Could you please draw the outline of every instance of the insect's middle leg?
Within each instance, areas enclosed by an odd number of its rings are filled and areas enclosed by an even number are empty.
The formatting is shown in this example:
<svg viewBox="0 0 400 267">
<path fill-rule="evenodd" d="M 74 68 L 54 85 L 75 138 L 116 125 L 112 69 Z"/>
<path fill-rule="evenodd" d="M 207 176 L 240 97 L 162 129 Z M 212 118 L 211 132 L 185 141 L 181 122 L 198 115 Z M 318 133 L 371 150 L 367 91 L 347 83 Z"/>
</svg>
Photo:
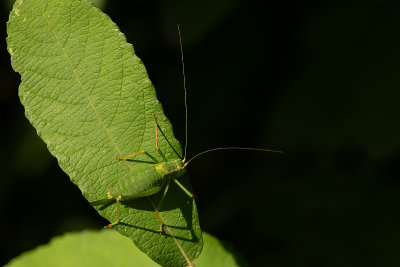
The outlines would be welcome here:
<svg viewBox="0 0 400 267">
<path fill-rule="evenodd" d="M 158 220 L 160 224 L 160 228 L 159 232 L 162 233 L 163 231 L 163 226 L 164 224 L 159 214 L 160 209 L 163 202 L 165 198 L 165 197 L 167 194 L 170 184 L 170 182 L 168 182 L 165 188 L 164 192 L 156 209 L 155 208 L 156 212 L 156 215 Z"/>
<path fill-rule="evenodd" d="M 177 179 L 173 179 L 173 180 L 187 195 L 192 199 L 197 198 L 195 197 L 197 196 L 192 193 L 181 184 Z"/>
<path fill-rule="evenodd" d="M 159 212 L 166 196 L 170 186 L 170 182 L 167 183 L 162 196 L 157 207 L 153 206 L 155 209 L 157 218 L 160 224 L 160 228 L 159 232 L 162 233 L 163 231 L 163 226 L 164 224 L 160 216 Z M 173 179 L 173 180 L 189 197 L 193 199 L 197 197 L 196 196 L 183 186 L 177 179 Z"/>
<path fill-rule="evenodd" d="M 117 217 L 115 222 L 111 224 L 110 224 L 104 228 L 111 228 L 116 225 L 120 223 L 120 201 L 122 200 L 121 196 L 120 196 L 116 198 L 117 212 Z"/>
</svg>

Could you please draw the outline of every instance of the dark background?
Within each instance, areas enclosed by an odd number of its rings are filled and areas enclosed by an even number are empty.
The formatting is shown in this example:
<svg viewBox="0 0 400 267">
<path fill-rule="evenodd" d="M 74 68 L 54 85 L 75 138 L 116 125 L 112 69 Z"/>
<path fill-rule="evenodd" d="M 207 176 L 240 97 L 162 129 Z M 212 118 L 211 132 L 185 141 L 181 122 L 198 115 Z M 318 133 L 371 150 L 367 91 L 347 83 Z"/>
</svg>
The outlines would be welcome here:
<svg viewBox="0 0 400 267">
<path fill-rule="evenodd" d="M 208 148 L 233 145 L 282 149 L 285 154 L 228 151 L 209 154 L 194 161 L 189 170 L 195 192 L 198 196 L 198 206 L 203 230 L 231 243 L 235 250 L 239 251 L 251 266 L 400 266 L 400 260 L 400 126 L 399 122 L 400 70 L 400 6 L 387 1 L 264 1 L 264 7 L 253 1 L 228 0 L 180 1 L 175 0 L 153 1 L 106 1 L 103 9 L 125 34 L 146 66 L 159 98 L 179 140 L 184 141 L 184 107 L 181 68 L 176 22 L 182 26 L 188 93 L 189 117 L 189 157 Z M 25 117 L 17 93 L 20 76 L 12 71 L 6 47 L 6 22 L 11 5 L 3 0 L 1 5 L 0 78 L 1 83 L 0 98 L 0 264 L 65 232 L 91 228 L 100 228 L 107 223 L 85 200 L 78 189 L 61 170 Z"/>
</svg>

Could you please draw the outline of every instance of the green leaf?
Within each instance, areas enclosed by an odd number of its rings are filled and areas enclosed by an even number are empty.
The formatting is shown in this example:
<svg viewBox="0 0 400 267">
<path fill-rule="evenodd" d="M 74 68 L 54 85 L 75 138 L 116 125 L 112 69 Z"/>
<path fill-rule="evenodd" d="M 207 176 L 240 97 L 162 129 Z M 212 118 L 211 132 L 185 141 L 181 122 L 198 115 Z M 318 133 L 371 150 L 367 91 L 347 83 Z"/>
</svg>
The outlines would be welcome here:
<svg viewBox="0 0 400 267">
<path fill-rule="evenodd" d="M 58 237 L 52 239 L 49 244 L 43 245 L 31 251 L 24 253 L 11 261 L 5 266 L 12 267 L 20 267 L 51 266 L 67 267 L 92 266 L 100 267 L 121 266 L 121 267 L 128 266 L 153 267 L 158 265 L 152 261 L 143 253 L 139 250 L 126 238 L 111 230 L 105 230 L 101 231 L 85 231 L 77 233 L 71 233 Z M 226 243 L 221 241 L 207 233 L 203 233 L 204 239 L 204 248 L 203 252 L 198 259 L 194 262 L 197 267 L 232 267 L 239 266 L 234 256 L 230 251 L 226 249 Z"/>
<path fill-rule="evenodd" d="M 97 202 L 107 198 L 107 191 L 121 179 L 126 179 L 153 167 L 146 155 L 138 155 L 135 161 L 117 161 L 116 156 L 125 156 L 143 149 L 162 162 L 155 146 L 155 125 L 151 114 L 156 115 L 162 133 L 159 133 L 160 148 L 169 161 L 183 156 L 181 146 L 174 136 L 170 122 L 165 116 L 141 60 L 135 56 L 133 48 L 109 17 L 85 0 L 17 0 L 11 13 L 7 27 L 8 35 L 7 42 L 13 68 L 20 73 L 22 82 L 19 88 L 20 99 L 25 108 L 26 116 L 44 141 L 52 155 L 56 157 L 60 166 L 80 189 L 89 202 Z M 189 199 L 173 182 L 161 209 L 160 216 L 166 224 L 163 235 L 158 233 L 159 226 L 154 207 L 159 201 L 161 193 L 127 202 L 121 202 L 121 224 L 115 226 L 116 230 L 128 237 L 144 252 L 161 265 L 184 265 L 193 260 L 200 254 L 202 247 L 202 239 L 195 202 Z M 107 204 L 95 207 L 102 216 L 114 223 L 116 217 L 116 206 L 113 201 Z M 181 182 L 190 188 L 190 184 L 186 176 Z"/>
<path fill-rule="evenodd" d="M 159 266 L 133 245 L 130 240 L 111 230 L 105 230 L 103 231 L 86 231 L 74 233 L 69 233 L 52 239 L 48 244 L 40 246 L 33 250 L 24 253 L 10 261 L 6 266 L 22 267 L 49 266 L 67 267 L 80 266 L 90 267 L 88 266 L 105 267 L 118 266 L 122 267 L 141 266 Z"/>
</svg>

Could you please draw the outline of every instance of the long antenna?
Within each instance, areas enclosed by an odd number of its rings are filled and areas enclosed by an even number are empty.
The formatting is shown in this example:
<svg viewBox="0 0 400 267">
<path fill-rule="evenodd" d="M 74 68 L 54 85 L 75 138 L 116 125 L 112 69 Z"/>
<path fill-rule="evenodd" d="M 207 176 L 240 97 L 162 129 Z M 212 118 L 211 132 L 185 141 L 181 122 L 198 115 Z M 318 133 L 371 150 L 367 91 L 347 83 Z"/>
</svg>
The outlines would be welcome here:
<svg viewBox="0 0 400 267">
<path fill-rule="evenodd" d="M 185 69 L 183 51 L 183 49 L 181 33 L 179 24 L 177 24 L 181 56 L 182 69 L 183 79 L 184 94 L 185 112 L 185 144 L 184 157 L 182 161 L 185 162 L 187 154 L 188 138 L 188 116 L 187 95 L 186 82 Z M 237 147 L 218 147 L 220 148 L 215 148 L 204 151 L 199 153 L 186 162 L 184 166 L 186 167 L 189 163 L 191 161 L 199 156 L 204 154 L 207 153 L 220 150 L 246 150 L 261 151 L 266 152 L 283 153 L 282 151 L 265 149 L 261 148 L 257 148 Z"/>
<path fill-rule="evenodd" d="M 183 50 L 181 34 L 180 27 L 178 23 L 177 26 L 179 37 L 180 48 L 181 56 L 182 67 L 183 81 L 184 90 L 185 110 L 185 145 L 184 156 L 183 163 L 186 159 L 187 152 L 188 138 L 188 115 L 187 98 L 186 81 L 185 72 L 184 59 L 183 54 Z"/>
<path fill-rule="evenodd" d="M 283 153 L 282 151 L 265 149 L 261 148 L 256 148 L 238 147 L 221 147 L 219 148 L 215 148 L 211 149 L 201 152 L 193 157 L 185 163 L 185 167 L 194 159 L 203 154 L 215 151 L 222 150 L 248 150 L 257 151 L 270 152 L 279 153 Z"/>
</svg>

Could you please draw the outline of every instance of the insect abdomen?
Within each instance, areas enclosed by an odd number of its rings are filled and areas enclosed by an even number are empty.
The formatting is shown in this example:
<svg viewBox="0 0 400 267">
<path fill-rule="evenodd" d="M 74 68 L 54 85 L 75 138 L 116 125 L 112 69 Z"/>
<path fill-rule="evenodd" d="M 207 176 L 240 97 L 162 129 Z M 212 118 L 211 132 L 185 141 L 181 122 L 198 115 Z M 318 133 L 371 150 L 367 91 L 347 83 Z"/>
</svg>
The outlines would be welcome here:
<svg viewBox="0 0 400 267">
<path fill-rule="evenodd" d="M 123 200 L 132 199 L 151 195 L 156 193 L 162 189 L 166 182 L 173 178 L 177 178 L 183 175 L 185 171 L 181 160 L 173 160 L 175 161 L 163 162 L 155 165 L 155 167 L 141 173 L 136 174 L 135 176 L 130 178 L 122 179 L 115 185 L 109 190 L 109 195 L 114 199 L 120 196 Z"/>
<path fill-rule="evenodd" d="M 153 194 L 159 191 L 165 183 L 160 175 L 156 171 L 154 168 L 141 173 L 136 174 L 134 177 L 122 179 L 115 185 L 109 190 L 110 194 L 112 198 L 116 198 L 120 196 L 124 199 L 132 199 L 141 197 Z M 145 193 L 150 190 L 147 194 Z"/>
</svg>

